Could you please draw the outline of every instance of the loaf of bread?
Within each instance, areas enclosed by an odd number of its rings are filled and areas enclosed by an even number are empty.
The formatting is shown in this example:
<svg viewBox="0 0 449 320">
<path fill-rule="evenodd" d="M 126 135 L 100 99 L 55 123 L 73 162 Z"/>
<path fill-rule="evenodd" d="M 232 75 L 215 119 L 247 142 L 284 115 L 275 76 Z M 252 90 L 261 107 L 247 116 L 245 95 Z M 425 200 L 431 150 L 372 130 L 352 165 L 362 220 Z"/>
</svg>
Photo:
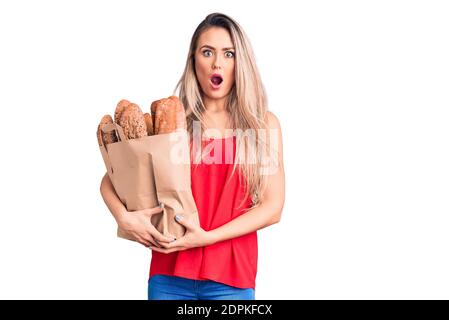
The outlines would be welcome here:
<svg viewBox="0 0 449 320">
<path fill-rule="evenodd" d="M 114 120 L 117 124 L 119 121 L 120 117 L 124 110 L 126 106 L 127 106 L 131 103 L 127 100 L 123 99 L 119 101 L 116 107 L 114 116 Z"/>
<path fill-rule="evenodd" d="M 147 136 L 147 129 L 143 113 L 138 105 L 133 103 L 130 103 L 124 107 L 124 110 L 119 114 L 119 118 L 117 122 L 123 130 L 124 134 L 127 139 L 135 139 Z"/>
<path fill-rule="evenodd" d="M 101 146 L 103 145 L 102 140 L 106 144 L 114 143 L 118 141 L 115 131 L 108 132 L 106 133 L 102 132 L 102 129 L 104 125 L 113 123 L 113 118 L 109 115 L 104 115 L 101 120 L 97 130 L 97 137 L 99 145 Z"/>
<path fill-rule="evenodd" d="M 102 118 L 97 130 L 97 137 L 99 145 L 108 144 L 119 141 L 114 130 L 104 134 L 101 129 L 104 125 L 113 123 L 114 120 L 123 130 L 126 139 L 135 139 L 151 135 L 172 133 L 178 129 L 186 129 L 187 126 L 186 121 L 185 109 L 178 97 L 174 96 L 154 101 L 151 105 L 151 113 L 143 113 L 138 105 L 127 100 L 123 99 L 119 101 L 116 107 L 113 120 L 110 115 L 106 115 Z"/>
<path fill-rule="evenodd" d="M 186 129 L 187 127 L 185 110 L 183 105 L 179 98 L 175 96 L 171 96 L 170 99 L 175 103 L 176 107 L 176 129 Z"/>
<path fill-rule="evenodd" d="M 151 105 L 151 109 L 153 124 L 153 130 L 154 134 L 164 134 L 173 132 L 177 129 L 181 128 L 186 129 L 186 124 L 185 111 L 183 106 L 179 99 L 175 96 L 170 96 L 170 97 L 155 101 Z"/>
</svg>

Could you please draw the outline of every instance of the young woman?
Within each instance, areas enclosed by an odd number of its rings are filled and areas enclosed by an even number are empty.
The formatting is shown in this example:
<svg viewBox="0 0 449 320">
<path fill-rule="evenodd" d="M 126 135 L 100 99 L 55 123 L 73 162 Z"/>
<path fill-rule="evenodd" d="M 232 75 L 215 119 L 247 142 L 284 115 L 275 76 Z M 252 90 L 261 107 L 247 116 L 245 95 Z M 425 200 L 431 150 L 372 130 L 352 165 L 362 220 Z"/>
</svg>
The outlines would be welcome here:
<svg viewBox="0 0 449 320">
<path fill-rule="evenodd" d="M 185 70 L 175 90 L 186 108 L 188 128 L 191 135 L 192 157 L 191 175 L 193 195 L 198 209 L 199 223 L 177 215 L 177 221 L 186 227 L 186 234 L 177 240 L 161 235 L 150 223 L 150 216 L 161 211 L 160 207 L 129 213 L 119 200 L 107 175 L 102 179 L 101 192 L 105 202 L 119 225 L 136 241 L 152 249 L 152 254 L 148 292 L 148 299 L 255 299 L 255 282 L 257 270 L 257 230 L 279 222 L 284 202 L 284 175 L 282 153 L 282 140 L 279 122 L 273 114 L 267 111 L 267 100 L 249 40 L 238 23 L 224 14 L 216 13 L 209 15 L 199 24 L 192 37 Z"/>
</svg>

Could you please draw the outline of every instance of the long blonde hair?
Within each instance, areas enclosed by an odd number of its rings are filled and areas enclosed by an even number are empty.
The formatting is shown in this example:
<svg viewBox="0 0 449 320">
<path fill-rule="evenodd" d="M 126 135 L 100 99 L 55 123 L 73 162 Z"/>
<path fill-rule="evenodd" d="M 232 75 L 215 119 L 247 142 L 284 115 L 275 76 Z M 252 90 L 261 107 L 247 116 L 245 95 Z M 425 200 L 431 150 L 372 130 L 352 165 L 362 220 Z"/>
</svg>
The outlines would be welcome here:
<svg viewBox="0 0 449 320">
<path fill-rule="evenodd" d="M 194 121 L 200 121 L 203 127 L 205 122 L 202 114 L 205 110 L 202 98 L 202 91 L 197 79 L 195 71 L 195 53 L 200 35 L 210 27 L 221 27 L 226 29 L 230 34 L 235 50 L 235 82 L 226 99 L 226 109 L 230 115 L 232 129 L 237 129 L 236 142 L 236 150 L 233 173 L 237 163 L 241 164 L 238 168 L 245 181 L 246 196 L 251 196 L 253 208 L 260 203 L 260 196 L 266 182 L 266 176 L 262 172 L 264 148 L 267 144 L 265 135 L 260 133 L 266 132 L 267 127 L 266 123 L 267 101 L 266 93 L 256 64 L 255 57 L 249 39 L 239 24 L 228 16 L 220 13 L 211 13 L 197 27 L 191 39 L 186 65 L 182 76 L 175 88 L 174 93 L 179 90 L 178 95 L 186 110 L 188 129 L 191 135 Z M 243 133 L 249 130 L 254 134 L 250 137 Z"/>
</svg>

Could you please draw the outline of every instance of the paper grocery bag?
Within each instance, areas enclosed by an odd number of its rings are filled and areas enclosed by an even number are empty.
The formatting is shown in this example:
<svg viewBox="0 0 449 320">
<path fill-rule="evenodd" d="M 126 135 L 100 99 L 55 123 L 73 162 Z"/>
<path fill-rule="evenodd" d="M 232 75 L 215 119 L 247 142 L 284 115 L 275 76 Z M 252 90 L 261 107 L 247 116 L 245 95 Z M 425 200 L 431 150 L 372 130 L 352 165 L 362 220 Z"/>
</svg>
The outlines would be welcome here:
<svg viewBox="0 0 449 320">
<path fill-rule="evenodd" d="M 133 211 L 156 207 L 161 203 L 165 204 L 163 212 L 152 216 L 151 222 L 159 232 L 165 235 L 172 235 L 178 238 L 184 235 L 186 229 L 174 219 L 176 214 L 181 214 L 186 217 L 193 215 L 194 221 L 199 223 L 197 211 L 191 189 L 191 179 L 189 137 L 186 129 L 179 129 L 174 133 L 147 136 L 136 139 L 126 139 L 122 129 L 117 123 L 107 124 L 102 128 L 103 132 L 115 131 L 119 141 L 111 144 L 102 143 L 100 149 L 110 179 L 118 196 L 129 212 Z M 118 228 L 117 235 L 122 238 L 128 239 L 126 232 Z"/>
</svg>

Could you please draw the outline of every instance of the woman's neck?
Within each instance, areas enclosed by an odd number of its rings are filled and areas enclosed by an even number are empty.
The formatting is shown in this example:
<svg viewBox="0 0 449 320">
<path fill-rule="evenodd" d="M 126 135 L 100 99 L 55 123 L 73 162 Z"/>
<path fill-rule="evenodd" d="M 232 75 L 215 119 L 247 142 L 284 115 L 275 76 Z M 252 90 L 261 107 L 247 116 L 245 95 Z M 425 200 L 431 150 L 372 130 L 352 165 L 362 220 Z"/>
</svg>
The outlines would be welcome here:
<svg viewBox="0 0 449 320">
<path fill-rule="evenodd" d="M 205 105 L 206 109 L 203 115 L 204 115 L 205 124 L 204 128 L 207 132 L 205 134 L 206 138 L 208 136 L 215 138 L 219 138 L 227 136 L 229 134 L 225 131 L 231 127 L 229 121 L 230 119 L 229 114 L 225 107 L 224 103 L 223 103 L 218 100 L 213 100 L 209 102 L 205 101 Z"/>
<path fill-rule="evenodd" d="M 212 99 L 207 97 L 203 97 L 203 101 L 205 108 L 208 113 L 216 113 L 225 112 L 226 108 L 225 105 L 226 101 L 226 97 L 224 97 L 220 99 Z"/>
</svg>

